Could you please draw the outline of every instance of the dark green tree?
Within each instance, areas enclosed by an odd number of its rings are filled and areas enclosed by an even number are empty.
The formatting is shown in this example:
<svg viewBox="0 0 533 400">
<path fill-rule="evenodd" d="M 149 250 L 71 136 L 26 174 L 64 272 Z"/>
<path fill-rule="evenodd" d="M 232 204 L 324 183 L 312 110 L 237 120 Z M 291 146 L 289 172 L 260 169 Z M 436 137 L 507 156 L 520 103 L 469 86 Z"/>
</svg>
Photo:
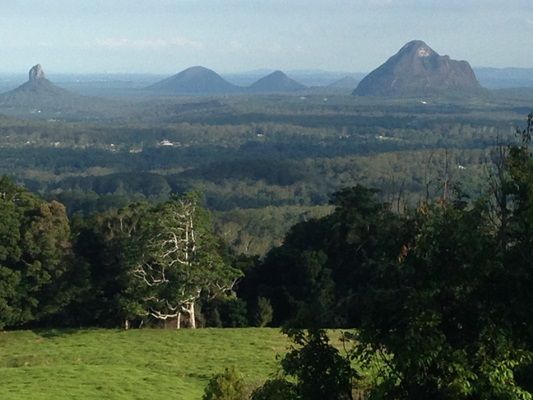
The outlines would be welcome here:
<svg viewBox="0 0 533 400">
<path fill-rule="evenodd" d="M 46 202 L 19 187 L 6 178 L 0 178 L 0 274 L 3 278 L 0 287 L 0 326 L 18 326 L 34 321 L 41 321 L 56 313 L 70 302 L 75 293 L 74 282 L 69 282 L 68 277 L 74 268 L 73 255 L 71 247 L 69 222 L 64 207 L 55 201 Z"/>
<path fill-rule="evenodd" d="M 362 325 L 357 336 L 361 360 L 380 353 L 384 366 L 381 383 L 373 390 L 372 399 L 410 399 L 427 398 L 447 400 L 466 399 L 531 399 L 532 338 L 530 326 L 532 298 L 529 289 L 533 283 L 533 271 L 531 261 L 533 165 L 528 146 L 533 125 L 530 115 L 527 129 L 521 131 L 522 143 L 509 149 L 505 161 L 507 178 L 501 180 L 496 203 L 484 198 L 469 205 L 460 198 L 423 205 L 415 212 L 404 217 L 404 243 L 397 251 L 397 256 L 380 265 L 368 289 L 363 292 L 365 312 Z M 498 206 L 495 214 L 493 204 Z"/>
<path fill-rule="evenodd" d="M 377 197 L 377 192 L 359 185 L 339 192 L 333 196 L 332 203 L 335 207 L 334 213 L 321 219 L 315 219 L 295 225 L 287 235 L 282 246 L 270 251 L 262 264 L 250 271 L 242 283 L 243 289 L 242 294 L 251 303 L 259 296 L 269 299 L 274 310 L 273 325 L 279 325 L 289 322 L 294 326 L 305 327 L 313 326 L 326 327 L 353 327 L 358 325 L 361 312 L 360 288 L 369 284 L 377 265 L 397 248 L 402 239 L 398 234 L 399 218 L 390 211 L 388 205 L 380 202 Z"/>
<path fill-rule="evenodd" d="M 251 399 L 258 400 L 266 399 L 319 400 L 347 400 L 352 399 L 353 382 L 357 372 L 352 368 L 349 356 L 342 356 L 336 348 L 329 343 L 329 339 L 325 331 L 320 329 L 301 330 L 297 329 L 286 329 L 285 333 L 291 338 L 294 344 L 280 361 L 282 373 L 278 378 L 266 381 L 264 385 L 254 391 Z"/>
<path fill-rule="evenodd" d="M 80 265 L 84 265 L 87 271 L 85 291 L 72 306 L 69 311 L 72 324 L 108 326 L 112 327 L 121 326 L 128 327 L 134 321 L 141 322 L 146 317 L 143 306 L 146 292 L 131 272 L 140 257 L 142 248 L 137 239 L 145 224 L 150 222 L 148 205 L 144 203 L 134 203 L 119 210 L 110 210 L 104 213 L 96 214 L 81 221 L 75 225 L 75 251 Z"/>
</svg>

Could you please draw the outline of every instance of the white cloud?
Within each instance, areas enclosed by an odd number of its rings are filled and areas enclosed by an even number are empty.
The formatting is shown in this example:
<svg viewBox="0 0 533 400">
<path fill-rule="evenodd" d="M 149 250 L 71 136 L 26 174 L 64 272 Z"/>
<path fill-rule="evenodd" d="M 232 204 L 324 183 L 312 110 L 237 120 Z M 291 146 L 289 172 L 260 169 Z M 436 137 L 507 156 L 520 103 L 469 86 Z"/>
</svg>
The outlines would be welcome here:
<svg viewBox="0 0 533 400">
<path fill-rule="evenodd" d="M 122 49 L 145 50 L 154 50 L 170 48 L 183 48 L 187 47 L 192 48 L 201 48 L 204 46 L 201 42 L 182 37 L 174 37 L 170 38 L 140 39 L 116 38 L 106 38 L 97 40 L 91 45 L 94 47 L 101 47 L 111 49 Z"/>
</svg>

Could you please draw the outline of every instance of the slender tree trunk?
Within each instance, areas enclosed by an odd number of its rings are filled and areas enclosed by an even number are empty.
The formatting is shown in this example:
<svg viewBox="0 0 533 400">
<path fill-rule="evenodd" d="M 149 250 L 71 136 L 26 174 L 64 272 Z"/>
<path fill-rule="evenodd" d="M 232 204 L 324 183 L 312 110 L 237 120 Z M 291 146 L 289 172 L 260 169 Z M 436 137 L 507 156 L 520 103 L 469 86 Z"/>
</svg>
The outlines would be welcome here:
<svg viewBox="0 0 533 400">
<path fill-rule="evenodd" d="M 196 327 L 195 312 L 195 302 L 194 301 L 187 303 L 183 310 L 187 313 L 189 320 L 189 327 L 193 329 L 197 328 Z"/>
<path fill-rule="evenodd" d="M 176 323 L 176 329 L 181 329 L 181 313 L 178 313 Z"/>
<path fill-rule="evenodd" d="M 124 329 L 127 330 L 128 330 L 130 325 L 129 320 L 126 319 L 124 322 Z"/>
<path fill-rule="evenodd" d="M 191 303 L 190 311 L 191 313 L 190 317 L 191 321 L 191 327 L 192 329 L 196 329 L 196 316 L 194 314 L 194 303 Z"/>
<path fill-rule="evenodd" d="M 193 302 L 191 302 L 189 308 L 190 327 L 193 329 L 197 328 L 196 327 L 195 312 L 195 303 Z"/>
</svg>

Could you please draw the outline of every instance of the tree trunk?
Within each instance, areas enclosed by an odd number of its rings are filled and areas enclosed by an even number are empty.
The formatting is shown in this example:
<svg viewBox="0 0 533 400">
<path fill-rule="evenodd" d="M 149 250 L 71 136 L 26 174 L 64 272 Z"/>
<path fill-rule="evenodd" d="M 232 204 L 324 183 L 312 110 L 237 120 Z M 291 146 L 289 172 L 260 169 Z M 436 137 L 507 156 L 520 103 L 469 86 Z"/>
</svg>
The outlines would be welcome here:
<svg viewBox="0 0 533 400">
<path fill-rule="evenodd" d="M 189 327 L 193 329 L 197 328 L 196 327 L 195 312 L 195 305 L 194 301 L 186 304 L 186 305 L 183 310 L 187 313 L 189 320 Z"/>
<path fill-rule="evenodd" d="M 176 323 L 176 329 L 178 329 L 178 331 L 181 327 L 181 313 L 178 313 Z"/>
<path fill-rule="evenodd" d="M 127 330 L 128 330 L 130 325 L 129 320 L 126 319 L 124 322 L 124 329 Z"/>
<path fill-rule="evenodd" d="M 190 317 L 189 315 L 190 321 L 190 326 L 193 330 L 194 329 L 196 328 L 195 311 L 195 304 L 193 301 L 190 305 Z"/>
</svg>

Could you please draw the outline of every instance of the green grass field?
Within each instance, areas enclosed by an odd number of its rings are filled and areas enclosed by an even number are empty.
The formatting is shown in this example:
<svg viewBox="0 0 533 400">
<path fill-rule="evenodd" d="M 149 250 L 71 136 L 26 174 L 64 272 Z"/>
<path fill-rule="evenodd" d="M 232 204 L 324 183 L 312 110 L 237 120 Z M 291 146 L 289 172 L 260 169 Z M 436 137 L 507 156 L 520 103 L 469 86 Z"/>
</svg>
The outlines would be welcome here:
<svg viewBox="0 0 533 400">
<path fill-rule="evenodd" d="M 175 399 L 179 400 L 200 399 L 207 381 L 212 374 L 223 371 L 226 366 L 234 366 L 241 372 L 249 385 L 258 385 L 277 369 L 276 354 L 284 354 L 289 344 L 288 339 L 277 329 L 251 329 L 238 329 L 160 330 L 147 329 L 126 331 L 112 330 L 38 331 L 0 332 L 0 399 L 4 400 L 119 399 Z"/>
</svg>

